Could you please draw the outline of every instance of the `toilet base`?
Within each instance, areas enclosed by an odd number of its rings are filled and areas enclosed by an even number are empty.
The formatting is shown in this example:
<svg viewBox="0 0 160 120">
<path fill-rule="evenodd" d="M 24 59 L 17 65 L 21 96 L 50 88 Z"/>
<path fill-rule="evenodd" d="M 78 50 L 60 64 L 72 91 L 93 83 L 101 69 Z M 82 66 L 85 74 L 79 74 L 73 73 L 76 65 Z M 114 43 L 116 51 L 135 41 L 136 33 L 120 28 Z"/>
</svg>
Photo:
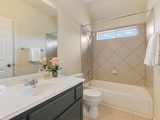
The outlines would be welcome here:
<svg viewBox="0 0 160 120">
<path fill-rule="evenodd" d="M 88 106 L 84 104 L 83 107 L 83 113 L 84 115 L 94 119 L 98 117 L 99 113 L 98 110 L 98 106 L 94 107 L 96 106 L 92 107 L 88 107 Z"/>
<path fill-rule="evenodd" d="M 87 105 L 83 104 L 83 113 L 85 116 L 89 116 L 88 113 L 89 109 Z"/>
<path fill-rule="evenodd" d="M 92 107 L 90 107 L 89 110 L 89 117 L 93 118 L 97 118 L 98 116 L 98 106 L 94 107 L 96 106 Z"/>
</svg>

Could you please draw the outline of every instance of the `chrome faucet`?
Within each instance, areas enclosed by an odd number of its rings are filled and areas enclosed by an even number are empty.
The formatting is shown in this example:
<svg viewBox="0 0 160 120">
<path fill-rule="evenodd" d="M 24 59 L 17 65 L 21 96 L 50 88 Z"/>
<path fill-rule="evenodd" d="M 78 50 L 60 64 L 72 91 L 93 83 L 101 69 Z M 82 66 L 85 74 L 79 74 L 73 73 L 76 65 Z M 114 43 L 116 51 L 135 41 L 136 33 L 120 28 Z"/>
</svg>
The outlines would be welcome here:
<svg viewBox="0 0 160 120">
<path fill-rule="evenodd" d="M 38 80 L 37 79 L 33 79 L 31 80 L 26 80 L 24 84 L 24 86 L 33 86 L 33 88 L 35 88 L 37 83 L 38 83 Z"/>
</svg>

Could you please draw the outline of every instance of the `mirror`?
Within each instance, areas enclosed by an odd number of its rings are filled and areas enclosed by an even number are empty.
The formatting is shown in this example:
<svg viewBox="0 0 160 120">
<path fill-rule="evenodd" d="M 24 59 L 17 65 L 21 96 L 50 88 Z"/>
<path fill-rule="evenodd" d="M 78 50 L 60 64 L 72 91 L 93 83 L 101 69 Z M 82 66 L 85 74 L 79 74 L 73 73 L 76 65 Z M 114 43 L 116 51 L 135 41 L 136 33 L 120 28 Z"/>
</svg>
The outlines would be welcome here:
<svg viewBox="0 0 160 120">
<path fill-rule="evenodd" d="M 57 11 L 53 8 L 51 4 L 46 3 L 45 0 L 1 0 L 0 3 L 0 49 L 1 47 L 0 54 L 0 79 L 8 77 L 18 76 L 22 75 L 35 73 L 39 71 L 40 66 L 39 61 L 40 58 L 45 56 L 49 59 L 48 60 L 52 58 L 53 57 L 57 56 Z"/>
</svg>

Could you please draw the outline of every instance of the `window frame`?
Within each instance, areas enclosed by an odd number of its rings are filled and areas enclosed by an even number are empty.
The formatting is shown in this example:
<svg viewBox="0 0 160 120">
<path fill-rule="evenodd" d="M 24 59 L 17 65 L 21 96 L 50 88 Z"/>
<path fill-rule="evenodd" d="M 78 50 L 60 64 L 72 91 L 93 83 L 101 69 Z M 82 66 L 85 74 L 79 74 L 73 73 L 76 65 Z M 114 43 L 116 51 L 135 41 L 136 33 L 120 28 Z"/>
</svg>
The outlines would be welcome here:
<svg viewBox="0 0 160 120">
<path fill-rule="evenodd" d="M 120 38 L 133 37 L 138 36 L 139 32 L 138 26 L 132 26 L 128 27 L 125 27 L 117 29 L 108 30 L 97 32 L 96 39 L 97 40 L 99 41 L 104 40 L 108 40 L 113 39 Z M 137 31 L 138 32 L 134 35 L 130 35 L 126 36 L 128 35 L 121 37 L 117 37 L 117 32 L 128 30 L 130 30 L 131 29 L 136 29 Z M 106 33 L 106 34 L 111 32 L 115 32 L 115 37 L 113 38 L 99 39 L 100 37 L 99 38 L 100 35 L 99 34 L 103 33 L 101 34 Z"/>
</svg>

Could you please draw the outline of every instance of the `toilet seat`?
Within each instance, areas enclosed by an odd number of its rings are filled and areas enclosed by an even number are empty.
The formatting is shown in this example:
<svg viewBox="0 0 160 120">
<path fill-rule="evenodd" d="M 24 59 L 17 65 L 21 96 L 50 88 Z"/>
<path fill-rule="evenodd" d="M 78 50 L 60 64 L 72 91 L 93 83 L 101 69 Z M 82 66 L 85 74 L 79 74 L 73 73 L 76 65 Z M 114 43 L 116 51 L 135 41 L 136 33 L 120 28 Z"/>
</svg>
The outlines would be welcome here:
<svg viewBox="0 0 160 120">
<path fill-rule="evenodd" d="M 102 94 L 101 93 L 100 91 L 92 89 L 85 89 L 83 92 L 85 98 L 89 98 L 90 99 L 95 98 L 93 99 L 97 98 L 100 98 Z"/>
</svg>

